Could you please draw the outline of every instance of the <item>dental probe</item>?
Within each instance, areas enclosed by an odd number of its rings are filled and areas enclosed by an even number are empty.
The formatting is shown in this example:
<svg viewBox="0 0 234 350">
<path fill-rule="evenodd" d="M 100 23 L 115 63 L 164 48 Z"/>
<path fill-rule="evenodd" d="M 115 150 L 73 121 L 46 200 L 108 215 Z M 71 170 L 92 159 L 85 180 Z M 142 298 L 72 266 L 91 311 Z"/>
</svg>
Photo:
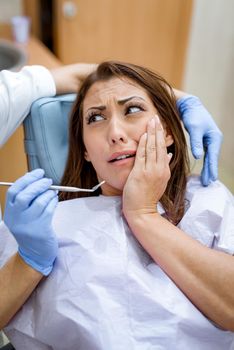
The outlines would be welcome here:
<svg viewBox="0 0 234 350">
<path fill-rule="evenodd" d="M 93 192 L 97 190 L 101 185 L 105 183 L 105 181 L 103 181 L 101 182 L 92 188 L 91 189 L 87 189 L 75 187 L 63 186 L 51 185 L 49 188 L 49 189 L 61 191 L 68 192 Z M 0 185 L 6 186 L 10 186 L 13 185 L 13 182 L 0 182 Z"/>
</svg>

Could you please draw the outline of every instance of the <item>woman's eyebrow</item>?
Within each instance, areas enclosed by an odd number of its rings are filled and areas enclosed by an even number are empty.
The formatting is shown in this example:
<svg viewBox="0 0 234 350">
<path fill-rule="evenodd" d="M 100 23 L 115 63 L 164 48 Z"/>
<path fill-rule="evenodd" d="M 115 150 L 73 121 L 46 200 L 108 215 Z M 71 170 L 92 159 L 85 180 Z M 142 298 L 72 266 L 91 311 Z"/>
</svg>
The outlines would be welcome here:
<svg viewBox="0 0 234 350">
<path fill-rule="evenodd" d="M 102 105 L 98 106 L 93 106 L 87 109 L 86 114 L 89 110 L 96 109 L 101 110 L 105 110 L 106 108 L 106 106 Z"/>
<path fill-rule="evenodd" d="M 140 99 L 144 101 L 145 101 L 145 99 L 139 96 L 130 96 L 130 97 L 123 99 L 117 101 L 118 104 L 121 105 L 122 105 L 129 101 L 133 99 Z M 87 109 L 86 114 L 89 110 L 96 109 L 101 110 L 105 110 L 106 108 L 106 106 L 102 105 L 98 105 L 100 106 L 93 106 Z"/>
<path fill-rule="evenodd" d="M 132 96 L 127 98 L 119 100 L 118 99 L 118 104 L 122 105 L 129 101 L 133 99 L 140 99 L 144 101 L 145 101 L 145 99 L 139 96 Z"/>
</svg>

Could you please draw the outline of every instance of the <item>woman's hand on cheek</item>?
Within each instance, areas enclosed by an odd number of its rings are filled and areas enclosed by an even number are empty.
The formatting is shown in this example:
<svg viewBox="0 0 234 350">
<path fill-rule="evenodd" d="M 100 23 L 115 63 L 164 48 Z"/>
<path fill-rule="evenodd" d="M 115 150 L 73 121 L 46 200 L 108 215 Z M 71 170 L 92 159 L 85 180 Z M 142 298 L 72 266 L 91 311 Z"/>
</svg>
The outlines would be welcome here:
<svg viewBox="0 0 234 350">
<path fill-rule="evenodd" d="M 123 213 L 128 221 L 137 216 L 154 213 L 158 212 L 157 211 L 156 205 L 165 191 L 170 175 L 169 163 L 172 155 L 167 153 L 163 129 L 158 117 L 155 117 L 148 122 L 147 129 L 147 133 L 143 134 L 140 139 L 136 155 L 134 166 L 130 174 L 129 175 L 123 191 Z"/>
</svg>

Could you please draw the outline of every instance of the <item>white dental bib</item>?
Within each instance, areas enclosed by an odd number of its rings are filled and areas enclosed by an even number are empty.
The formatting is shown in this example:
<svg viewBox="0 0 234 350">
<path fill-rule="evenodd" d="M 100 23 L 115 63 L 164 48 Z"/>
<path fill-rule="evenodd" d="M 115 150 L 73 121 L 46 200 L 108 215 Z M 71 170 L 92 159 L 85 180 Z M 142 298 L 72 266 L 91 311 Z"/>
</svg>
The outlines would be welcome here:
<svg viewBox="0 0 234 350">
<path fill-rule="evenodd" d="M 234 333 L 219 329 L 211 322 L 207 320 L 142 248 L 133 235 L 121 213 L 121 197 L 108 197 L 100 196 L 71 200 L 59 203 L 54 216 L 53 224 L 59 239 L 59 253 L 52 273 L 39 286 L 5 330 L 17 350 L 42 350 L 46 349 L 65 350 L 176 350 L 207 350 L 234 349 Z M 219 181 L 207 188 L 201 187 L 198 178 L 191 178 L 188 184 L 187 197 L 190 202 L 190 206 L 180 224 L 180 228 L 207 246 L 234 254 L 234 207 L 231 195 Z M 16 250 L 16 245 L 6 229 L 1 229 L 0 236 L 0 255 L 1 265 L 12 252 Z"/>
</svg>

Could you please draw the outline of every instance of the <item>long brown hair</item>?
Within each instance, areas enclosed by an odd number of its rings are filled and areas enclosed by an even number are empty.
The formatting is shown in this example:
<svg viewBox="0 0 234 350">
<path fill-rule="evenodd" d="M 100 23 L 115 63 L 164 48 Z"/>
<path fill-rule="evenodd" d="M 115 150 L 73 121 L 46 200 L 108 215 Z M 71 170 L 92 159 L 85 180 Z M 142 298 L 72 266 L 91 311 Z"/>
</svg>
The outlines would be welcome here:
<svg viewBox="0 0 234 350">
<path fill-rule="evenodd" d="M 71 116 L 69 135 L 69 149 L 67 162 L 64 174 L 62 180 L 62 185 L 90 188 L 98 183 L 97 175 L 91 163 L 86 161 L 84 157 L 85 151 L 85 147 L 83 141 L 83 103 L 88 91 L 93 84 L 99 81 L 105 81 L 114 77 L 131 79 L 143 88 L 148 94 L 160 116 L 170 130 L 175 143 L 167 148 L 173 155 L 170 165 L 171 176 L 168 182 L 167 187 L 160 201 L 164 208 L 168 219 L 172 222 L 176 224 L 180 221 L 183 216 L 185 208 L 184 198 L 186 186 L 186 180 L 189 170 L 189 162 L 186 142 L 181 123 L 176 106 L 176 100 L 172 88 L 162 77 L 146 68 L 141 67 L 137 65 L 112 61 L 101 63 L 97 68 L 97 70 L 89 75 L 83 83 L 78 94 Z M 64 200 L 86 196 L 95 196 L 101 193 L 101 190 L 94 193 L 68 193 L 64 192 L 60 193 L 60 200 Z"/>
</svg>

